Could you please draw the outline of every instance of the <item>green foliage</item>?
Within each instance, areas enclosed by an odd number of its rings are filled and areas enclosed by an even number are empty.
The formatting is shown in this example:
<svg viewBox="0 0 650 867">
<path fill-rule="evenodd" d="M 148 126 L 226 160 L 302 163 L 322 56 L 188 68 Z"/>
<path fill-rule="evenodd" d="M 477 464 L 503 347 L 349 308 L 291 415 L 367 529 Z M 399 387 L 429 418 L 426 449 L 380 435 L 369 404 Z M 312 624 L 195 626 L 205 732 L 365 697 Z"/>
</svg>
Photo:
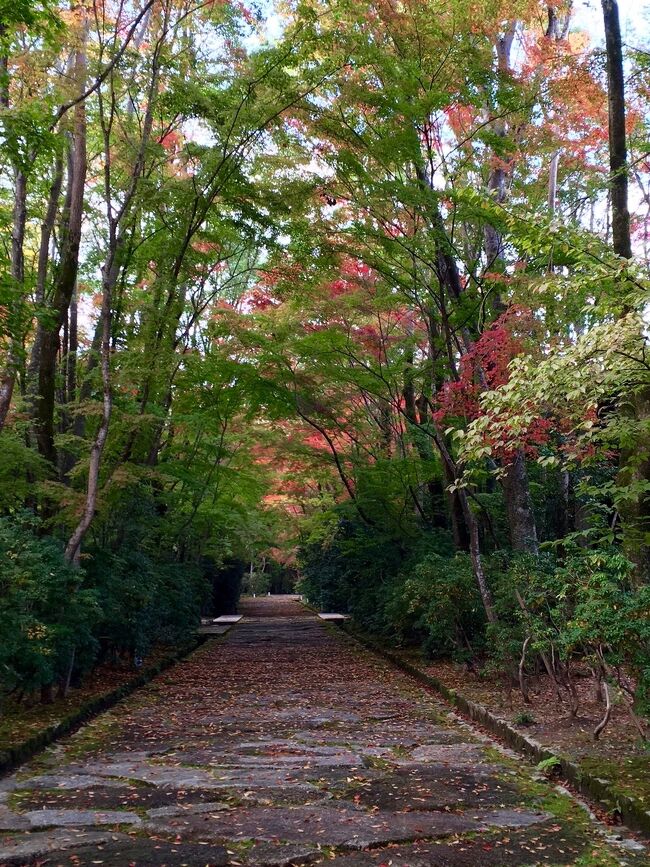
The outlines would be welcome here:
<svg viewBox="0 0 650 867">
<path fill-rule="evenodd" d="M 482 649 L 483 612 L 468 557 L 461 554 L 453 555 L 449 537 L 445 532 L 422 530 L 407 540 L 366 524 L 347 510 L 337 509 L 339 516 L 337 525 L 319 538 L 313 537 L 298 550 L 301 572 L 300 590 L 321 610 L 348 612 L 366 628 L 405 644 L 420 643 L 430 656 L 450 656 L 465 661 Z M 470 635 L 477 640 L 473 647 L 470 643 Z"/>
<path fill-rule="evenodd" d="M 138 549 L 123 550 L 116 554 L 98 550 L 88 566 L 88 578 L 95 590 L 101 609 L 98 633 L 105 648 L 144 658 L 156 644 L 180 644 L 189 639 L 199 619 L 201 609 L 208 596 L 209 589 L 201 569 L 193 565 L 155 561 Z"/>
<path fill-rule="evenodd" d="M 173 531 L 154 487 L 143 482 L 132 482 L 111 491 L 109 507 L 96 528 L 95 543 L 90 546 L 85 561 L 86 578 L 97 594 L 102 614 L 98 630 L 105 647 L 143 657 L 157 644 L 177 644 L 187 640 L 198 622 L 201 609 L 208 597 L 209 589 L 204 568 L 200 563 L 179 561 Z"/>
<path fill-rule="evenodd" d="M 551 776 L 559 771 L 561 767 L 561 761 L 555 756 L 551 756 L 539 762 L 536 767 L 540 771 Z"/>
<path fill-rule="evenodd" d="M 99 523 L 97 540 L 84 555 L 82 570 L 64 562 L 61 542 L 43 533 L 43 525 L 29 512 L 19 512 L 0 518 L 0 556 L 3 566 L 0 576 L 0 691 L 6 693 L 16 689 L 27 694 L 39 688 L 76 679 L 100 659 L 108 659 L 119 653 L 132 660 L 145 657 L 154 646 L 182 644 L 191 637 L 210 592 L 204 564 L 179 562 L 164 519 L 157 511 L 156 499 L 142 485 L 112 490 L 110 517 Z"/>
<path fill-rule="evenodd" d="M 46 461 L 41 458 L 36 451 L 26 445 L 24 433 L 15 430 L 4 430 L 0 436 L 0 514 L 9 512 L 14 509 L 21 507 L 29 497 L 35 495 L 35 484 L 49 476 L 51 471 Z"/>
<path fill-rule="evenodd" d="M 532 714 L 528 711 L 524 710 L 516 714 L 513 718 L 513 724 L 523 726 L 528 726 L 536 724 L 536 720 Z"/>
<path fill-rule="evenodd" d="M 470 659 L 482 650 L 481 634 L 484 622 L 484 615 L 468 555 L 456 554 L 453 558 L 435 553 L 428 553 L 408 572 L 400 576 L 401 580 L 387 606 L 386 615 L 402 640 L 412 640 L 414 636 L 421 636 L 423 650 L 431 657 L 451 657 L 461 662 Z"/>
<path fill-rule="evenodd" d="M 640 710 L 647 711 L 648 691 L 648 662 L 650 658 L 650 585 L 635 585 L 632 563 L 615 549 L 594 549 L 575 547 L 567 550 L 562 557 L 546 554 L 538 558 L 523 556 L 514 559 L 498 586 L 499 623 L 491 627 L 491 643 L 501 649 L 499 659 L 503 665 L 509 656 L 517 659 L 525 634 L 531 638 L 529 652 L 543 652 L 568 668 L 575 659 L 587 660 L 595 670 L 603 670 L 603 676 L 611 678 L 615 672 L 624 671 L 636 682 L 636 700 Z"/>
<path fill-rule="evenodd" d="M 76 667 L 82 670 L 92 662 L 96 645 L 93 627 L 97 624 L 100 615 L 97 594 L 87 586 L 82 573 L 65 563 L 60 545 L 51 537 L 38 535 L 41 528 L 33 516 L 21 512 L 9 517 L 0 518 L 0 561 L 3 565 L 0 575 L 0 694 L 19 688 L 28 692 L 65 678 L 74 650 Z"/>
<path fill-rule="evenodd" d="M 300 589 L 314 605 L 323 611 L 348 612 L 369 628 L 381 632 L 386 626 L 382 604 L 390 592 L 389 583 L 399 571 L 406 553 L 403 541 L 377 528 L 366 524 L 348 506 L 335 510 L 338 522 L 332 533 L 324 539 L 310 541 L 300 547 L 298 554 L 301 571 Z"/>
</svg>

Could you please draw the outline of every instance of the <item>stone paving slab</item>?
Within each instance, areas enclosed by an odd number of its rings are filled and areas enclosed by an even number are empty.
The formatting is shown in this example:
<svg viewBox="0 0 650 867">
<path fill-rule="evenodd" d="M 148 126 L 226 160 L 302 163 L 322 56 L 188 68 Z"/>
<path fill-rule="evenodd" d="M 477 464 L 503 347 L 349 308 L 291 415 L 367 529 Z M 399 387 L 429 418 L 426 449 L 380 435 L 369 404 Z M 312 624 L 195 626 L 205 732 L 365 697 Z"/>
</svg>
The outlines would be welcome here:
<svg viewBox="0 0 650 867">
<path fill-rule="evenodd" d="M 45 858 L 49 859 L 53 852 L 61 854 L 92 845 L 96 858 L 99 847 L 110 842 L 114 835 L 106 832 L 71 831 L 58 829 L 47 832 L 38 832 L 20 837 L 3 837 L 0 844 L 0 864 L 12 867 L 24 867 Z M 53 862 L 49 860 L 48 864 Z"/>
<path fill-rule="evenodd" d="M 141 838 L 133 838 L 123 835 L 114 835 L 108 839 L 97 840 L 90 845 L 85 845 L 73 842 L 68 848 L 71 854 L 58 852 L 58 857 L 54 857 L 48 852 L 45 861 L 32 860 L 31 864 L 43 864 L 49 867 L 86 867 L 100 864 L 104 867 L 130 867 L 135 864 L 139 867 L 186 867 L 192 865 L 203 867 L 225 867 L 231 862 L 224 847 L 204 844 L 189 844 Z M 25 862 L 15 862 L 11 867 L 26 867 Z M 0 864 L 8 863 L 0 860 Z"/>
<path fill-rule="evenodd" d="M 208 636 L 223 636 L 230 630 L 231 626 L 222 624 L 203 624 L 196 629 L 197 635 Z"/>
<path fill-rule="evenodd" d="M 0 865 L 45 864 L 50 867 L 102 864 L 117 867 L 215 866 L 282 867 L 334 862 L 346 867 L 444 867 L 507 867 L 511 865 L 648 864 L 647 851 L 608 850 L 579 806 L 534 779 L 528 768 L 505 758 L 465 724 L 453 719 L 440 701 L 393 667 L 364 652 L 292 599 L 263 598 L 244 602 L 242 620 L 219 642 L 208 642 L 185 660 L 0 784 Z M 599 861 L 589 860 L 596 845 Z"/>
<path fill-rule="evenodd" d="M 32 828 L 61 827 L 71 827 L 76 828 L 93 826 L 127 824 L 134 825 L 139 825 L 142 819 L 136 814 L 128 811 L 112 810 L 114 811 L 94 810 L 42 809 L 29 811 L 22 814 L 29 822 Z"/>
<path fill-rule="evenodd" d="M 469 770 L 441 765 L 429 765 L 421 767 L 399 767 L 374 776 L 360 775 L 349 784 L 342 777 L 328 787 L 335 798 L 351 799 L 358 805 L 371 809 L 411 810 L 416 809 L 439 810 L 467 808 L 499 807 L 519 804 L 521 800 L 521 794 L 515 783 L 482 769 Z"/>
<path fill-rule="evenodd" d="M 156 833 L 175 832 L 183 839 L 201 838 L 217 841 L 265 841 L 308 842 L 321 845 L 360 849 L 383 844 L 426 838 L 445 837 L 452 833 L 474 831 L 495 826 L 503 828 L 524 827 L 545 821 L 549 817 L 542 813 L 503 810 L 494 812 L 467 814 L 413 811 L 409 812 L 381 811 L 367 812 L 352 808 L 323 805 L 315 807 L 267 808 L 261 807 L 236 810 L 226 814 L 199 816 L 187 813 L 170 818 L 164 822 L 153 820 L 145 823 L 145 829 Z"/>
</svg>

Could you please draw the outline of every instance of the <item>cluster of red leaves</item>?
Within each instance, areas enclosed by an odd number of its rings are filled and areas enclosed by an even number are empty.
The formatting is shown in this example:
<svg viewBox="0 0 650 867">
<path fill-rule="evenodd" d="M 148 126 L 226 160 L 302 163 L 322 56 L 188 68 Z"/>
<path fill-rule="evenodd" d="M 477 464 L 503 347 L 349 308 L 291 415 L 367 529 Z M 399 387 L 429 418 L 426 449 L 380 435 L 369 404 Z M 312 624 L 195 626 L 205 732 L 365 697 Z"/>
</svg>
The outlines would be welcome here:
<svg viewBox="0 0 650 867">
<path fill-rule="evenodd" d="M 294 283 L 300 278 L 303 269 L 300 263 L 292 263 L 284 265 L 279 265 L 268 268 L 261 273 L 257 284 L 268 289 L 273 288 L 282 283 Z"/>
<path fill-rule="evenodd" d="M 278 306 L 279 301 L 268 292 L 258 286 L 252 289 L 246 296 L 246 306 L 253 311 L 263 311 Z"/>
<path fill-rule="evenodd" d="M 359 260 L 347 257 L 342 260 L 340 267 L 340 277 L 328 283 L 325 288 L 330 297 L 335 298 L 342 295 L 354 293 L 362 289 L 366 291 L 372 291 L 375 280 L 375 275 L 372 269 L 366 264 Z"/>
<path fill-rule="evenodd" d="M 546 82 L 550 104 L 545 123 L 539 127 L 539 134 L 543 136 L 550 132 L 555 140 L 562 148 L 562 163 L 565 168 L 577 167 L 583 169 L 587 166 L 598 169 L 601 162 L 595 157 L 607 141 L 607 100 L 601 83 L 594 75 L 590 63 L 585 60 L 586 35 L 578 33 L 570 34 L 566 40 L 560 42 L 530 33 L 524 39 L 524 61 L 518 74 L 522 81 L 536 82 L 542 79 Z M 535 130 L 530 130 L 531 139 L 529 146 L 536 137 Z"/>
<path fill-rule="evenodd" d="M 261 273 L 256 285 L 243 297 L 243 305 L 246 310 L 254 312 L 264 311 L 279 306 L 281 302 L 281 285 L 293 285 L 299 280 L 302 272 L 302 267 L 296 263 L 271 267 Z"/>
<path fill-rule="evenodd" d="M 386 340 L 377 327 L 373 325 L 365 325 L 354 328 L 354 336 L 357 341 L 365 350 L 379 360 L 385 355 L 386 345 Z"/>
<path fill-rule="evenodd" d="M 443 421 L 449 417 L 465 416 L 469 421 L 477 418 L 481 412 L 479 397 L 483 391 L 495 389 L 505 384 L 509 378 L 509 365 L 513 358 L 521 353 L 524 347 L 523 336 L 526 331 L 530 332 L 533 322 L 532 312 L 526 308 L 513 305 L 487 329 L 466 353 L 460 359 L 458 380 L 446 383 L 438 394 L 438 408 L 435 413 L 436 420 Z"/>
<path fill-rule="evenodd" d="M 463 104 L 459 102 L 455 102 L 444 111 L 451 129 L 458 140 L 462 140 L 470 134 L 476 122 L 478 111 L 474 106 Z"/>
<path fill-rule="evenodd" d="M 534 318 L 530 309 L 514 304 L 486 330 L 460 360 L 458 380 L 446 383 L 439 393 L 434 417 L 439 423 L 454 417 L 465 417 L 469 422 L 484 414 L 479 399 L 483 392 L 499 388 L 508 382 L 510 361 L 525 350 L 525 337 L 530 335 L 534 327 Z M 487 442 L 499 458 L 509 459 L 516 448 L 522 447 L 529 458 L 537 456 L 541 447 L 548 443 L 554 424 L 550 419 L 538 415 L 524 433 L 523 442 L 515 445 L 504 444 L 490 433 L 490 428 L 486 434 Z M 494 429 L 499 431 L 507 427 L 507 419 L 498 419 Z"/>
<path fill-rule="evenodd" d="M 482 416 L 485 412 L 479 400 L 483 392 L 497 389 L 509 382 L 511 361 L 526 350 L 526 337 L 531 337 L 536 326 L 532 312 L 525 307 L 513 306 L 492 324 L 460 359 L 458 380 L 445 384 L 439 393 L 434 418 L 439 422 L 445 422 L 452 418 L 464 418 L 469 422 Z M 550 407 L 543 408 L 532 402 L 514 408 L 518 423 L 516 434 L 512 429 L 510 409 L 498 414 L 490 413 L 490 422 L 483 435 L 485 444 L 490 446 L 495 457 L 508 461 L 520 448 L 528 458 L 536 459 L 543 448 L 553 442 L 559 453 L 574 460 L 583 461 L 595 456 L 595 446 L 588 441 L 582 442 L 576 431 L 576 417 L 567 406 L 565 413 Z M 595 407 L 584 411 L 583 421 L 599 422 Z M 522 413 L 530 411 L 534 416 L 523 431 L 519 429 Z"/>
<path fill-rule="evenodd" d="M 195 239 L 191 245 L 194 250 L 200 253 L 205 254 L 218 253 L 220 246 L 217 242 L 211 241 L 204 239 Z"/>
<path fill-rule="evenodd" d="M 179 131 L 175 130 L 170 130 L 159 137 L 159 144 L 169 153 L 177 153 L 182 147 L 184 142 L 183 137 Z"/>
</svg>

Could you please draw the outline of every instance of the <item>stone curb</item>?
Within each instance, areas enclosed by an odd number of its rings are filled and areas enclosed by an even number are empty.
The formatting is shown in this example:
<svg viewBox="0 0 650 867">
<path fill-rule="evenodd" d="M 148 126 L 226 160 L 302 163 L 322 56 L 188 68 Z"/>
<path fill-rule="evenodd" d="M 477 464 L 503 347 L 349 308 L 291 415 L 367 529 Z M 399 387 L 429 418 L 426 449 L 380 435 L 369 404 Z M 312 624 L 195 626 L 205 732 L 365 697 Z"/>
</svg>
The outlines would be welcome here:
<svg viewBox="0 0 650 867">
<path fill-rule="evenodd" d="M 0 777 L 9 773 L 54 742 L 75 731 L 82 725 L 117 703 L 190 654 L 205 642 L 199 639 L 181 647 L 174 653 L 146 669 L 140 674 L 113 690 L 95 697 L 57 723 L 49 726 L 16 745 L 0 751 Z"/>
<path fill-rule="evenodd" d="M 598 802 L 609 812 L 618 812 L 622 820 L 629 828 L 646 836 L 650 836 L 650 811 L 638 800 L 615 791 L 610 781 L 596 777 L 580 768 L 578 764 L 567 756 L 559 755 L 518 730 L 506 721 L 496 716 L 484 706 L 470 700 L 457 691 L 448 687 L 438 679 L 428 674 L 391 651 L 384 648 L 372 638 L 358 631 L 352 621 L 344 621 L 334 627 L 342 629 L 348 636 L 370 650 L 386 659 L 422 683 L 434 689 L 450 704 L 500 738 L 510 747 L 523 754 L 535 763 L 551 759 L 557 759 L 561 776 L 568 781 L 583 795 Z"/>
</svg>

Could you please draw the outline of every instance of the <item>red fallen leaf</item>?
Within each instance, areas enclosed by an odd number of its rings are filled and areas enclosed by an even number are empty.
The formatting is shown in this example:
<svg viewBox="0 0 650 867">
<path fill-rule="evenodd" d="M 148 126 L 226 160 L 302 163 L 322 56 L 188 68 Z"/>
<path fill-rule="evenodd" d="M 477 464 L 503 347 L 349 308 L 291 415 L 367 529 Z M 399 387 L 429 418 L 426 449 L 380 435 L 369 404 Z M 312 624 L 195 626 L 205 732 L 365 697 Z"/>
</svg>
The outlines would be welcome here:
<svg viewBox="0 0 650 867">
<path fill-rule="evenodd" d="M 494 848 L 491 844 L 485 843 L 487 844 L 483 844 L 482 849 L 485 851 L 490 851 Z"/>
</svg>

